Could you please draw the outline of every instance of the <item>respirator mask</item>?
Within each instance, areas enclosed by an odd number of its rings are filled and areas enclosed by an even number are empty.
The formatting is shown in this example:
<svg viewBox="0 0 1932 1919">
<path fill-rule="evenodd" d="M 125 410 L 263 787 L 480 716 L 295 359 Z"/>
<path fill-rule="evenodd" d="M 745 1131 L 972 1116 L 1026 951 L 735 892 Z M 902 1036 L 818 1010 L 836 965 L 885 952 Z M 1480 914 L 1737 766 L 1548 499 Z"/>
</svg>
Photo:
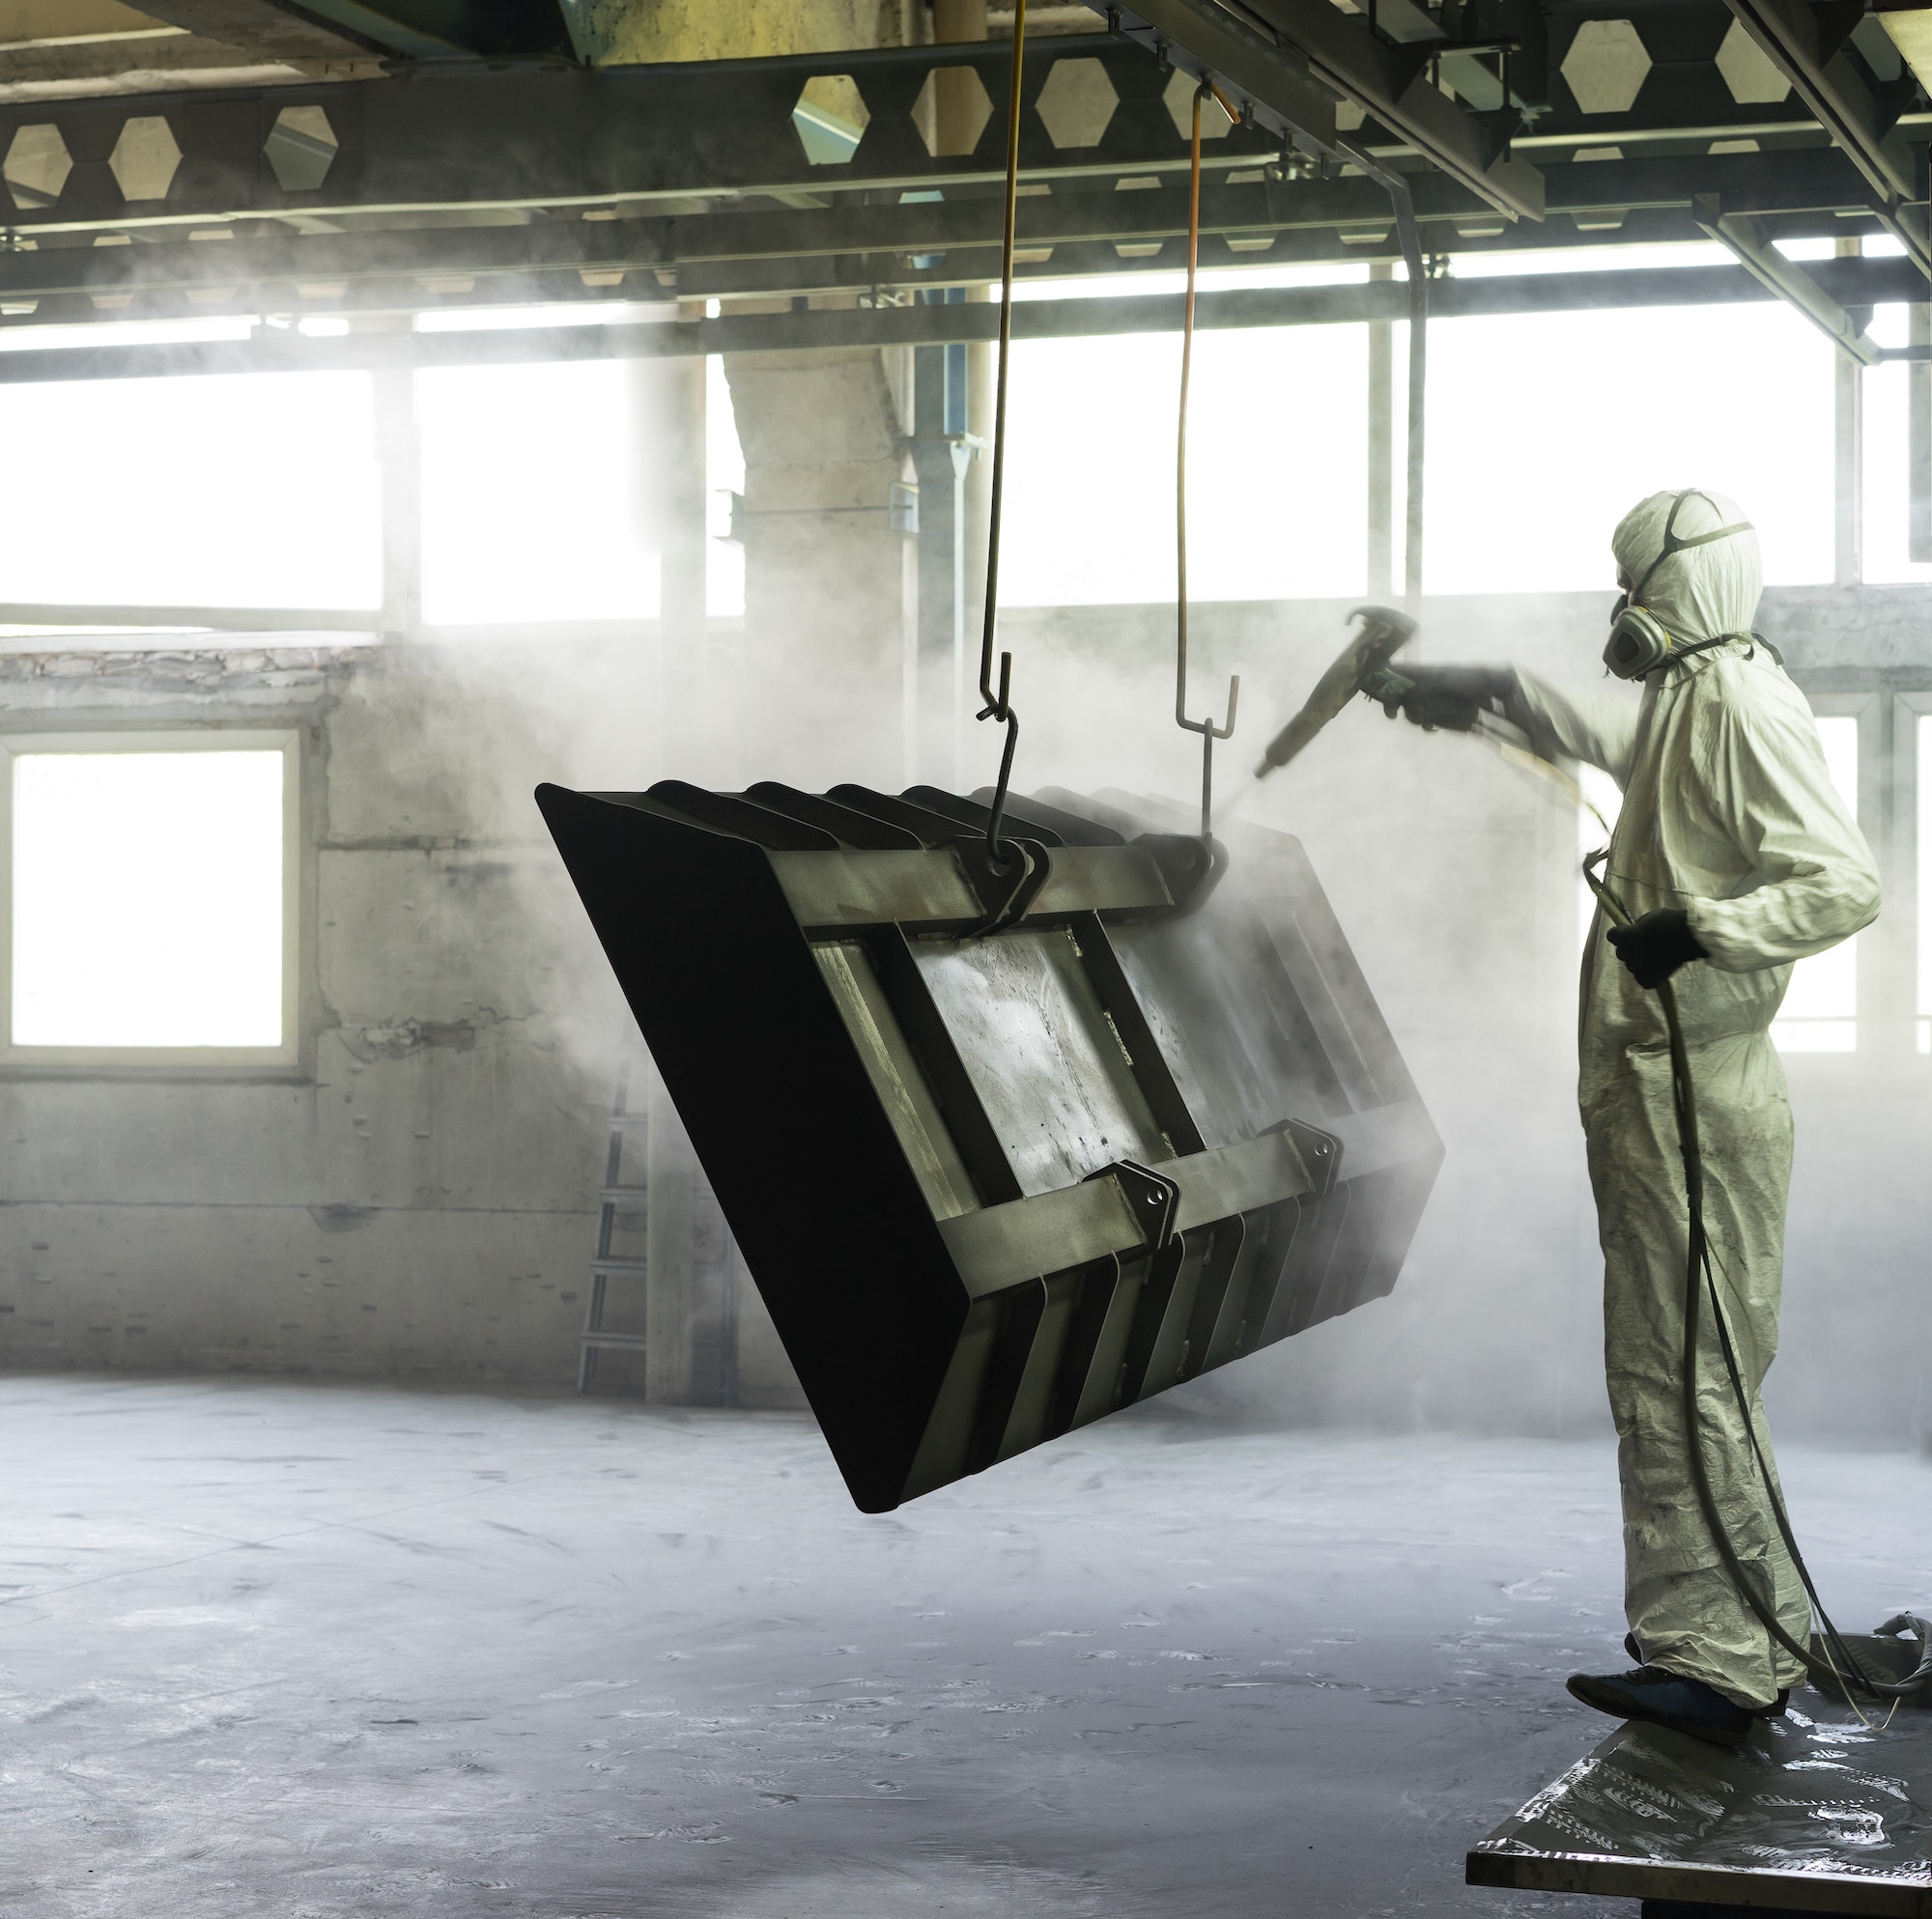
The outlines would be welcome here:
<svg viewBox="0 0 1932 1919">
<path fill-rule="evenodd" d="M 1623 680 L 1639 679 L 1669 663 L 1748 635 L 1726 634 L 1686 644 L 1675 638 L 1641 602 L 1645 589 L 1663 562 L 1679 552 L 1753 529 L 1749 522 L 1734 522 L 1706 533 L 1679 539 L 1674 530 L 1681 508 L 1690 497 L 1710 497 L 1693 489 L 1676 494 L 1666 523 L 1662 549 L 1631 590 L 1621 597 L 1612 611 L 1609 635 L 1603 657 L 1609 673 Z"/>
</svg>

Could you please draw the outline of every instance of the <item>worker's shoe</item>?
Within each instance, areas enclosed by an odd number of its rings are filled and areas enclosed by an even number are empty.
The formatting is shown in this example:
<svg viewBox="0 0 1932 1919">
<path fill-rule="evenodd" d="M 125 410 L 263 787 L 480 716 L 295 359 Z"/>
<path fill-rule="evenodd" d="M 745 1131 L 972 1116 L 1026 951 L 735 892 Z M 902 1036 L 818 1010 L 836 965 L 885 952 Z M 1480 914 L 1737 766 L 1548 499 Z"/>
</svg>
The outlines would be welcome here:
<svg viewBox="0 0 1932 1919">
<path fill-rule="evenodd" d="M 1654 1666 L 1641 1665 L 1627 1673 L 1610 1676 L 1572 1675 L 1566 1688 L 1578 1701 L 1609 1715 L 1660 1725 L 1717 1745 L 1734 1747 L 1744 1744 L 1755 1722 L 1755 1714 L 1735 1705 L 1704 1681 L 1678 1677 Z"/>
<path fill-rule="evenodd" d="M 1780 1718 L 1786 1715 L 1790 1695 L 1789 1688 L 1781 1688 L 1770 1704 L 1746 1708 L 1757 1719 Z M 1646 1663 L 1634 1632 L 1628 1632 L 1624 1641 L 1624 1650 L 1634 1664 L 1640 1666 Z"/>
</svg>

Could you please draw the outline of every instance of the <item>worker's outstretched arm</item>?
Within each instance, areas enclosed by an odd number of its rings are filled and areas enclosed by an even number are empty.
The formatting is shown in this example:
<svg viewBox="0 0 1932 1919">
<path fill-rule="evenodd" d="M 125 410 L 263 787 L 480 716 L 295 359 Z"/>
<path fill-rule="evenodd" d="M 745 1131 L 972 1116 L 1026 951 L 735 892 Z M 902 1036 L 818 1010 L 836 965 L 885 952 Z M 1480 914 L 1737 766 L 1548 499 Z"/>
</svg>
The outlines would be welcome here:
<svg viewBox="0 0 1932 1919">
<path fill-rule="evenodd" d="M 1627 780 L 1634 747 L 1639 708 L 1639 697 L 1623 686 L 1596 688 L 1558 686 L 1517 668 L 1516 692 L 1507 715 L 1529 734 L 1533 751 L 1548 759 L 1577 759 L 1608 773 L 1622 787 Z"/>
<path fill-rule="evenodd" d="M 1706 818 L 1723 823 L 1751 869 L 1742 889 L 1725 898 L 1687 898 L 1689 929 L 1712 965 L 1728 972 L 1747 972 L 1797 960 L 1824 950 L 1871 923 L 1880 909 L 1880 880 L 1868 846 L 1831 779 L 1813 721 L 1796 689 L 1776 686 L 1765 698 L 1713 703 L 1694 739 L 1693 776 L 1705 789 Z"/>
</svg>

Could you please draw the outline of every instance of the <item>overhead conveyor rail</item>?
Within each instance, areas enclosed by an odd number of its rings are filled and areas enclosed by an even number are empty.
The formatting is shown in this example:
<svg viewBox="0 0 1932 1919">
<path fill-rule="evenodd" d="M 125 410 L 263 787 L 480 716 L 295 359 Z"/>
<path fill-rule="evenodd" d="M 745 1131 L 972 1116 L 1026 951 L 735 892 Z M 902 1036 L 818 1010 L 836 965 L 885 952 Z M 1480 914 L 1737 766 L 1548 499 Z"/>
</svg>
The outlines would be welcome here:
<svg viewBox="0 0 1932 1919">
<path fill-rule="evenodd" d="M 1012 889 L 986 862 L 987 804 L 922 786 L 895 797 L 847 785 L 817 796 L 769 782 L 730 795 L 667 780 L 640 794 L 589 795 L 540 787 L 538 802 L 856 1502 L 881 1511 L 1389 1291 L 1442 1155 L 1436 1135 L 1297 842 L 1256 828 L 1238 831 L 1220 885 L 1203 843 L 1147 803 L 1057 794 L 1009 802 L 1007 829 L 1038 858 L 1039 887 L 1006 924 L 984 931 Z"/>
</svg>

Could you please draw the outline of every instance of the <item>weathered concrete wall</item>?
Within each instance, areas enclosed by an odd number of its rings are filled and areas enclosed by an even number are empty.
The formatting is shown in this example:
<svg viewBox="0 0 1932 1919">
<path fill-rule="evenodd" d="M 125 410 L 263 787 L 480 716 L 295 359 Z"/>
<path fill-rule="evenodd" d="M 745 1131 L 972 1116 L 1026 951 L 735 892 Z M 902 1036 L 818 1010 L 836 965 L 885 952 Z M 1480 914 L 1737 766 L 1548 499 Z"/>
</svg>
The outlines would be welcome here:
<svg viewBox="0 0 1932 1919">
<path fill-rule="evenodd" d="M 636 746 L 648 687 L 648 653 L 502 644 L 463 655 L 416 648 L 266 655 L 0 657 L 0 706 L 9 728 L 276 723 L 304 728 L 309 1067 L 282 1080 L 20 1076 L 0 1083 L 0 1363 L 249 1369 L 563 1383 L 575 1376 L 616 1054 L 628 1019 L 528 796 L 538 778 L 629 786 L 656 776 Z M 754 1404 L 795 1400 L 787 1369 L 749 1285 L 741 1302 L 744 1392 Z"/>
<path fill-rule="evenodd" d="M 574 1374 L 623 1009 L 528 800 L 537 779 L 623 788 L 656 777 L 650 709 L 660 685 L 643 637 L 634 649 L 502 643 L 464 651 L 0 659 L 7 726 L 291 722 L 307 728 L 313 889 L 312 1069 L 277 1082 L 0 1079 L 0 1364 L 262 1369 L 565 1384 Z M 1573 1098 L 1578 902 L 1575 808 L 1462 738 L 1420 736 L 1360 705 L 1257 799 L 1256 817 L 1302 836 L 1450 1146 L 1440 1185 L 1395 1296 L 1202 1382 L 1202 1392 L 1270 1418 L 1573 1432 L 1603 1422 L 1597 1254 Z M 1884 1439 L 1926 1426 L 1923 1170 L 1932 1142 L 1932 1059 L 1882 1033 L 1859 1057 L 1788 1059 L 1799 1128 L 1784 1347 L 1770 1392 L 1779 1424 Z M 1197 776 L 1196 743 L 1172 727 L 1170 609 L 1122 606 L 1007 616 L 1024 726 L 1017 784 L 1187 793 Z M 1344 603 L 1197 607 L 1197 691 L 1238 668 L 1245 685 L 1241 736 L 1221 754 L 1225 793 L 1340 642 Z M 1879 665 L 1932 686 L 1932 595 L 1773 593 L 1763 620 L 1801 674 Z M 1512 658 L 1574 679 L 1596 675 L 1605 595 L 1431 604 L 1425 626 L 1431 658 Z M 778 773 L 817 788 L 845 776 L 890 780 L 896 735 L 886 713 L 798 728 L 781 766 L 756 732 L 725 726 L 715 763 L 676 770 L 724 786 Z M 796 1392 L 749 1283 L 738 1288 L 740 1397 L 769 1405 Z M 817 663 L 813 627 L 773 631 L 753 707 L 783 712 L 773 691 Z M 967 786 L 992 777 L 998 728 L 968 728 Z"/>
<path fill-rule="evenodd" d="M 890 788 L 907 783 L 906 717 L 916 589 L 916 543 L 891 523 L 892 488 L 915 477 L 904 440 L 912 426 L 902 379 L 909 357 L 900 351 L 857 350 L 819 353 L 731 354 L 724 360 L 745 464 L 746 609 L 737 695 L 740 732 L 758 742 L 767 776 L 797 782 L 834 742 L 848 779 Z"/>
<path fill-rule="evenodd" d="M 901 42 L 909 11 L 899 0 L 788 0 L 781 6 L 767 0 L 564 0 L 565 14 L 579 56 L 596 65 L 709 60 L 842 50 Z"/>
</svg>

